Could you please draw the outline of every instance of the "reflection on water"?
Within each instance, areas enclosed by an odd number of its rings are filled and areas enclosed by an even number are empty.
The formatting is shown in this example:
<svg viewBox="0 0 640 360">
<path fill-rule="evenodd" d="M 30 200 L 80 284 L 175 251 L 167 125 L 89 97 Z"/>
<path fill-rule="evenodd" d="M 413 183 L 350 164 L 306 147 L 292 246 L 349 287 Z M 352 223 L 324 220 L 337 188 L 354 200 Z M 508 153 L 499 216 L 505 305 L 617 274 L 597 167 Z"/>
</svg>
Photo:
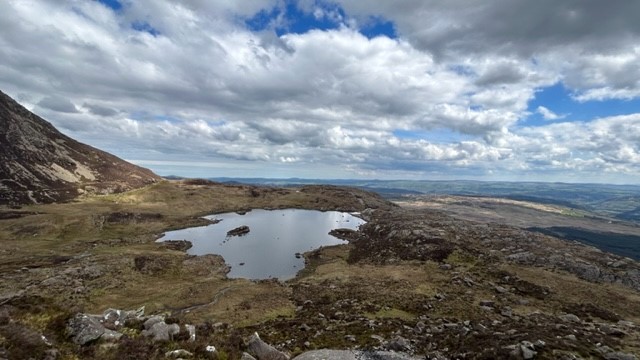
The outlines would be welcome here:
<svg viewBox="0 0 640 360">
<path fill-rule="evenodd" d="M 343 244 L 345 242 L 327 234 L 331 229 L 342 228 L 357 229 L 364 221 L 348 213 L 290 209 L 285 210 L 254 210 L 242 215 L 235 213 L 229 213 L 207 216 L 208 219 L 220 219 L 219 223 L 206 226 L 167 232 L 159 241 L 170 240 L 190 240 L 194 246 L 187 252 L 192 255 L 215 254 L 222 255 L 231 269 L 227 277 L 234 278 L 263 279 L 274 278 L 285 280 L 294 277 L 296 273 L 304 267 L 304 259 L 296 257 L 296 253 L 301 253 L 327 245 Z M 226 236 L 228 231 L 244 225 L 249 226 L 251 232 L 242 236 Z"/>
</svg>

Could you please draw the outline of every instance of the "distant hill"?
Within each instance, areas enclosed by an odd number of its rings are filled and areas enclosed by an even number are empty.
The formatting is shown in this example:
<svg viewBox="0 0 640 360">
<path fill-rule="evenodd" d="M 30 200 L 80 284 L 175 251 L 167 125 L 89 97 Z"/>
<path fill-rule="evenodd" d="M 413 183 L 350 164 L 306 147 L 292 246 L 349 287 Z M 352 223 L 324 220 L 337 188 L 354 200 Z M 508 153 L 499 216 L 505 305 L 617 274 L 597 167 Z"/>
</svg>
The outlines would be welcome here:
<svg viewBox="0 0 640 360">
<path fill-rule="evenodd" d="M 48 122 L 34 114 L 0 91 L 0 204 L 50 203 L 70 200 L 84 193 L 110 193 L 124 191 L 140 187 L 162 179 L 149 170 L 129 163 L 113 155 L 76 141 L 62 134 Z"/>
<path fill-rule="evenodd" d="M 431 195 L 448 195 L 496 197 L 547 204 L 558 205 L 578 209 L 586 210 L 598 215 L 616 219 L 640 223 L 640 185 L 585 184 L 530 182 L 472 181 L 464 180 L 429 181 L 425 180 L 368 180 L 346 179 L 301 179 L 297 178 L 283 179 L 251 178 L 216 178 L 211 180 L 222 182 L 247 183 L 257 185 L 287 186 L 291 185 L 324 184 L 358 187 L 376 192 L 389 199 L 422 194 Z"/>
</svg>

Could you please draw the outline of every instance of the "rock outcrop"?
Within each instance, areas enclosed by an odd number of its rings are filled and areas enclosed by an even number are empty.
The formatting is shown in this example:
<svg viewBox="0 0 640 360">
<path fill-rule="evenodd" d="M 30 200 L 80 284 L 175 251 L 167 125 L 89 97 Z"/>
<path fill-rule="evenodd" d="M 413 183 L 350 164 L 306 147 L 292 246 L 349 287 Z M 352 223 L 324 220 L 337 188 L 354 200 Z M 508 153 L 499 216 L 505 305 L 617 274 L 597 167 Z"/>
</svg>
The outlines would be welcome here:
<svg viewBox="0 0 640 360">
<path fill-rule="evenodd" d="M 69 321 L 67 329 L 69 335 L 75 344 L 84 345 L 99 339 L 108 340 L 118 340 L 122 335 L 121 333 L 105 328 L 105 327 L 98 317 L 85 314 L 78 314 Z"/>
<path fill-rule="evenodd" d="M 32 113 L 5 94 L 0 91 L 0 204 L 50 203 L 70 200 L 84 193 L 108 193 L 119 192 L 141 187 L 159 180 L 161 178 L 149 170 L 136 166 L 108 153 L 78 142 L 62 134 L 48 122 Z"/>
<path fill-rule="evenodd" d="M 168 324 L 165 321 L 165 317 L 160 315 L 144 316 L 144 307 L 139 309 L 127 311 L 126 310 L 108 309 L 101 315 L 95 315 L 78 313 L 68 321 L 66 330 L 67 334 L 76 345 L 87 345 L 97 340 L 106 341 L 117 341 L 123 336 L 122 329 L 143 321 L 143 326 L 142 335 L 149 338 L 153 341 L 169 341 L 182 330 L 180 325 L 174 323 Z M 196 328 L 192 325 L 184 325 L 184 331 L 188 336 L 188 341 L 193 342 L 196 338 Z"/>
<path fill-rule="evenodd" d="M 355 246 L 349 255 L 349 262 L 362 262 L 378 264 L 392 264 L 407 260 L 432 261 L 441 262 L 457 250 L 463 249 L 483 261 L 499 263 L 504 262 L 539 268 L 550 268 L 563 270 L 581 279 L 594 283 L 616 283 L 640 291 L 640 267 L 638 263 L 614 254 L 605 253 L 596 248 L 579 243 L 571 242 L 510 226 L 495 224 L 481 224 L 453 218 L 437 211 L 421 210 L 396 210 L 392 211 L 377 211 L 368 215 L 369 222 L 361 227 L 349 240 Z"/>
<path fill-rule="evenodd" d="M 294 358 L 294 360 L 322 360 L 326 359 L 339 360 L 365 360 L 369 359 L 374 360 L 414 360 L 423 359 L 423 357 L 413 357 L 406 354 L 389 351 L 382 351 L 370 352 L 351 350 L 326 350 L 315 350 L 304 353 Z"/>
</svg>

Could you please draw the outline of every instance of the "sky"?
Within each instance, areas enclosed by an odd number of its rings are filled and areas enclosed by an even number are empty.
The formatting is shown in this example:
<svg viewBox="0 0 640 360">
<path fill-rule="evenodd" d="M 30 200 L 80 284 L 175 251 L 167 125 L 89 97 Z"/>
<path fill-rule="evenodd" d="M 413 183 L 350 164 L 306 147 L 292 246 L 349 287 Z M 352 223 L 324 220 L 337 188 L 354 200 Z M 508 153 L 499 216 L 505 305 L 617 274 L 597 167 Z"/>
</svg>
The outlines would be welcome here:
<svg viewBox="0 0 640 360">
<path fill-rule="evenodd" d="M 640 0 L 552 0 L 401 0 L 333 0 L 181 0 L 4 0 L 0 2 L 0 89 L 71 137 L 163 174 L 196 177 L 344 178 L 449 180 L 453 179 L 627 183 L 640 184 L 640 20 Z"/>
</svg>

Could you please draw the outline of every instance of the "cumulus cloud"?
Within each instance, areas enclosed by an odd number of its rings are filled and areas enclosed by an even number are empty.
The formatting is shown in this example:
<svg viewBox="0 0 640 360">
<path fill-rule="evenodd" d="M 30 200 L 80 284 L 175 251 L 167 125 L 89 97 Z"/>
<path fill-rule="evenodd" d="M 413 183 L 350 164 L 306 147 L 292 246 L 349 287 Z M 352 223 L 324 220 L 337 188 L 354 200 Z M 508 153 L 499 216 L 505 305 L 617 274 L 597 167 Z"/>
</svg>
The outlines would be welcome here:
<svg viewBox="0 0 640 360">
<path fill-rule="evenodd" d="M 384 1 L 369 3 L 354 0 L 338 0 L 348 12 L 361 15 L 380 14 L 395 22 L 398 32 L 410 41 L 415 47 L 451 62 L 494 62 L 493 69 L 489 69 L 478 78 L 478 84 L 519 81 L 522 69 L 547 68 L 566 76 L 565 83 L 568 87 L 580 93 L 579 99 L 584 101 L 596 99 L 620 98 L 627 99 L 638 97 L 640 90 L 638 66 L 640 27 L 635 14 L 640 13 L 640 3 L 633 1 L 620 1 L 612 5 L 596 0 L 573 0 L 558 2 L 551 0 L 536 1 L 516 0 L 490 0 L 472 3 L 462 0 L 448 1 L 444 4 L 434 0 L 424 1 L 418 0 L 404 1 L 401 7 L 396 2 Z M 505 63 L 503 59 L 509 59 L 510 64 Z"/>
<path fill-rule="evenodd" d="M 566 117 L 566 115 L 560 115 L 555 113 L 546 107 L 542 106 L 538 106 L 536 110 L 536 112 L 540 114 L 546 120 L 556 120 L 561 119 Z"/>
<path fill-rule="evenodd" d="M 420 48 L 441 53 L 513 53 L 529 56 L 546 51 L 551 47 L 563 47 L 569 44 L 584 43 L 601 46 L 605 48 L 617 47 L 628 42 L 630 38 L 640 34 L 640 26 L 634 17 L 640 10 L 640 4 L 633 1 L 622 1 L 613 6 L 597 0 L 570 0 L 559 3 L 552 0 L 545 0 L 533 2 L 525 0 L 492 0 L 470 3 L 464 0 L 452 0 L 445 3 L 435 0 L 415 0 L 405 1 L 400 5 L 392 1 L 377 1 L 373 3 L 367 3 L 356 0 L 338 0 L 348 12 L 359 14 L 380 14 L 395 21 L 400 32 L 409 38 Z"/>
<path fill-rule="evenodd" d="M 83 103 L 83 107 L 87 108 L 90 113 L 97 115 L 108 117 L 110 117 L 118 114 L 118 110 L 109 107 L 96 104 L 87 103 Z"/>
<path fill-rule="evenodd" d="M 520 163 L 527 169 L 553 172 L 574 171 L 578 174 L 596 176 L 600 172 L 607 173 L 612 176 L 628 177 L 638 173 L 640 142 L 640 114 L 602 118 L 592 122 L 574 122 L 556 123 L 540 127 L 528 127 L 520 129 L 516 132 L 502 133 L 491 140 L 492 146 L 507 146 L 513 149 Z"/>
<path fill-rule="evenodd" d="M 518 62 L 511 60 L 503 60 L 501 61 L 489 61 L 484 67 L 480 67 L 481 73 L 475 83 L 479 86 L 485 86 L 505 84 L 511 84 L 520 83 L 526 76 L 525 69 Z"/>
<path fill-rule="evenodd" d="M 68 99 L 57 96 L 47 96 L 38 102 L 38 106 L 43 108 L 52 110 L 57 112 L 68 113 L 77 113 L 78 111 L 75 105 Z"/>
<path fill-rule="evenodd" d="M 239 169 L 256 168 L 251 177 L 273 168 L 286 175 L 294 165 L 299 174 L 393 176 L 431 176 L 448 173 L 456 176 L 522 175 L 530 171 L 558 173 L 558 178 L 575 171 L 593 174 L 602 171 L 631 178 L 639 173 L 638 146 L 630 132 L 640 133 L 637 115 L 571 123 L 548 123 L 534 128 L 522 125 L 533 110 L 549 121 L 564 118 L 544 105 L 530 111 L 529 104 L 540 89 L 561 82 L 580 101 L 640 98 L 640 51 L 637 1 L 621 1 L 614 6 L 593 0 L 550 1 L 492 0 L 470 4 L 465 0 L 440 1 L 300 1 L 297 8 L 315 18 L 337 24 L 334 29 L 276 35 L 273 28 L 286 26 L 286 5 L 278 0 L 212 1 L 198 0 L 183 2 L 156 0 L 122 1 L 123 8 L 116 12 L 96 1 L 8 1 L 0 14 L 0 80 L 6 93 L 25 94 L 26 104 L 71 135 L 122 156 L 153 164 L 157 161 L 228 164 L 237 161 Z M 377 18 L 392 22 L 398 38 L 363 36 L 358 27 Z M 271 14 L 275 7 L 280 11 L 262 31 L 252 31 L 243 23 L 257 14 Z M 424 136 L 406 137 L 396 135 L 398 130 Z M 439 133 L 453 134 L 444 139 Z"/>
</svg>

